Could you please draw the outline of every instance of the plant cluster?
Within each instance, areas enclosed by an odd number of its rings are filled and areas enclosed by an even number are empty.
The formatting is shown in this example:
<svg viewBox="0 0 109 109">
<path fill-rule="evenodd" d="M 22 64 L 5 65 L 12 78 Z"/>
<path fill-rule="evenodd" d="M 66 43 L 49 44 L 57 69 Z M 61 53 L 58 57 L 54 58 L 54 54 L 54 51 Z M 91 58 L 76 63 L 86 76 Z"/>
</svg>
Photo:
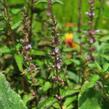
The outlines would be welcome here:
<svg viewBox="0 0 109 109">
<path fill-rule="evenodd" d="M 108 13 L 109 9 L 109 4 L 108 0 L 0 0 L 0 109 L 108 109 L 109 107 L 109 55 L 108 57 L 109 49 L 109 27 L 108 25 L 109 21 L 109 17 Z"/>
</svg>

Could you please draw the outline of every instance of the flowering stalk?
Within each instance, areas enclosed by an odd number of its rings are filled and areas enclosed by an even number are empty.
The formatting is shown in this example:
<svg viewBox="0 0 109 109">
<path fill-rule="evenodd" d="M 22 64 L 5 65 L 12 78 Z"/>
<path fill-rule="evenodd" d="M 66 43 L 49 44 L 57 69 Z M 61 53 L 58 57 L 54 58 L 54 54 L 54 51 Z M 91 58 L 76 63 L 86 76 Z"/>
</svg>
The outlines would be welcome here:
<svg viewBox="0 0 109 109">
<path fill-rule="evenodd" d="M 22 53 L 24 57 L 24 59 L 26 62 L 27 64 L 28 62 L 29 70 L 29 71 L 31 74 L 32 83 L 36 82 L 35 81 L 34 79 L 34 75 L 33 72 L 34 74 L 36 70 L 36 66 L 32 63 L 32 56 L 30 55 L 30 51 L 32 47 L 31 46 L 30 41 L 32 34 L 32 18 L 33 16 L 31 11 L 33 11 L 31 9 L 33 4 L 33 0 L 31 0 L 31 7 L 30 9 L 29 7 L 29 6 L 24 9 L 23 17 L 24 15 L 23 24 L 23 36 L 24 34 L 23 43 L 23 48 Z M 30 14 L 29 12 L 29 8 L 30 10 Z"/>
<path fill-rule="evenodd" d="M 81 28 L 82 14 L 82 0 L 78 0 L 78 32 L 77 30 L 80 40 L 80 50 L 79 55 L 81 59 L 82 56 L 82 46 L 81 37 L 82 39 L 81 34 Z M 79 69 L 78 74 L 79 78 L 78 83 L 80 83 L 82 73 L 80 72 L 83 72 L 83 67 L 80 67 L 80 71 Z"/>
<path fill-rule="evenodd" d="M 34 6 L 33 8 L 34 0 L 28 0 L 27 3 L 27 11 L 29 15 L 28 14 L 30 21 L 30 25 L 29 23 L 30 27 L 29 36 L 29 41 L 31 41 L 32 32 L 32 28 L 33 16 L 33 10 Z"/>
<path fill-rule="evenodd" d="M 2 0 L 1 2 L 3 6 L 3 9 L 5 20 L 10 22 L 9 7 L 8 6 L 7 0 Z"/>
<path fill-rule="evenodd" d="M 92 53 L 95 49 L 96 48 L 92 47 L 92 44 L 96 41 L 94 37 L 94 36 L 96 32 L 94 29 L 94 14 L 95 16 L 94 10 L 94 6 L 95 0 L 88 0 L 89 4 L 89 12 L 87 12 L 87 14 L 89 18 L 89 27 L 88 34 L 88 38 L 89 42 L 88 40 L 89 44 L 89 50 L 88 61 L 94 61 L 94 58 Z"/>
<path fill-rule="evenodd" d="M 29 53 L 30 49 L 31 49 L 31 45 L 29 41 L 30 31 L 30 20 L 26 11 L 24 13 L 23 25 L 24 23 L 23 28 L 23 32 L 24 36 L 23 43 L 23 53 L 25 61 L 29 61 L 29 63 L 32 59 L 32 58 Z"/>
<path fill-rule="evenodd" d="M 54 66 L 57 74 L 57 71 L 58 73 L 61 68 L 61 63 L 60 54 L 59 47 L 58 49 L 59 43 L 58 34 L 56 26 L 57 25 L 56 22 L 55 18 L 52 13 L 52 1 L 50 0 L 48 0 L 48 12 L 49 22 L 51 26 L 51 34 L 53 38 L 52 44 L 53 46 L 53 50 L 52 55 L 54 58 Z"/>
<path fill-rule="evenodd" d="M 51 53 L 54 59 L 54 67 L 53 65 L 56 75 L 57 76 L 53 77 L 53 81 L 60 82 L 63 86 L 64 82 L 58 75 L 60 75 L 58 73 L 60 72 L 61 68 L 61 64 L 60 51 L 58 47 L 59 45 L 59 37 L 58 39 L 59 33 L 58 35 L 56 24 L 57 26 L 55 18 L 52 13 L 53 13 L 52 10 L 52 1 L 50 0 L 48 0 L 48 11 L 47 9 L 48 12 L 49 22 L 51 29 L 51 33 L 53 40 L 52 39 L 52 44 L 53 48 L 52 53 Z"/>
<path fill-rule="evenodd" d="M 48 0 L 48 12 L 49 22 L 51 29 L 51 34 L 53 39 L 52 44 L 53 48 L 52 55 L 54 58 L 54 69 L 56 73 L 56 75 L 53 79 L 53 81 L 57 82 L 61 82 L 63 85 L 64 81 L 58 76 L 59 74 L 57 73 L 59 73 L 61 69 L 61 65 L 60 52 L 59 47 L 58 49 L 59 43 L 59 37 L 58 39 L 59 34 L 58 34 L 56 25 L 57 25 L 55 18 L 52 11 L 52 0 Z M 60 109 L 62 109 L 62 105 L 61 100 L 62 102 L 62 97 L 60 96 L 59 87 L 58 85 L 57 91 L 58 91 L 56 95 L 55 96 L 58 101 L 59 101 Z"/>
<path fill-rule="evenodd" d="M 3 6 L 3 13 L 4 19 L 6 23 L 5 35 L 7 36 L 7 40 L 9 40 L 8 43 L 10 46 L 11 42 L 15 42 L 15 40 L 13 36 L 15 34 L 11 27 L 11 18 L 9 12 L 9 8 L 7 0 L 2 0 L 0 1 Z"/>
<path fill-rule="evenodd" d="M 80 56 L 82 52 L 82 48 L 81 35 L 81 27 L 82 23 L 81 25 L 82 17 L 82 0 L 78 0 L 78 31 L 77 31 L 79 35 L 80 41 Z"/>
</svg>

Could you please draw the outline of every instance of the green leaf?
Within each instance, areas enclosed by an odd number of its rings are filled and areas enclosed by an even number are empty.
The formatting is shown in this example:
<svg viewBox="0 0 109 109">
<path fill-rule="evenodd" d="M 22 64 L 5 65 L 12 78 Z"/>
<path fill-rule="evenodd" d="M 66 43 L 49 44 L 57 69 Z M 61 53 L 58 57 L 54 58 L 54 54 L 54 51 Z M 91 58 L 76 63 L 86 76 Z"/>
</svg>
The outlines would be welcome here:
<svg viewBox="0 0 109 109">
<path fill-rule="evenodd" d="M 20 54 L 15 54 L 14 57 L 18 67 L 21 72 L 23 71 L 23 56 Z"/>
<path fill-rule="evenodd" d="M 10 53 L 11 50 L 6 46 L 2 46 L 1 48 L 0 46 L 0 54 Z"/>
<path fill-rule="evenodd" d="M 78 75 L 73 72 L 69 71 L 68 72 L 68 78 L 76 82 L 77 84 L 79 80 L 80 79 Z"/>
<path fill-rule="evenodd" d="M 67 98 L 66 99 L 63 105 L 64 109 L 73 109 L 73 105 L 74 107 L 73 102 L 74 101 L 78 98 L 76 96 L 72 96 Z"/>
<path fill-rule="evenodd" d="M 100 78 L 99 76 L 95 74 L 94 76 L 93 74 L 89 81 L 85 81 L 81 89 L 81 93 L 80 94 L 84 93 L 84 92 L 93 87 Z"/>
<path fill-rule="evenodd" d="M 109 56 L 105 54 L 101 54 L 101 56 L 100 54 L 101 58 L 103 58 L 109 61 Z"/>
<path fill-rule="evenodd" d="M 72 52 L 74 50 L 72 48 L 64 47 L 63 50 L 65 52 Z"/>
<path fill-rule="evenodd" d="M 64 3 L 60 0 L 52 0 L 53 5 L 55 3 L 63 4 Z M 38 0 L 37 3 L 37 4 L 42 3 L 47 3 L 47 0 Z"/>
<path fill-rule="evenodd" d="M 105 63 L 103 66 L 103 71 L 106 72 L 109 68 L 109 63 Z"/>
<path fill-rule="evenodd" d="M 73 59 L 66 59 L 65 61 L 64 59 L 64 63 L 67 65 L 69 65 L 73 63 Z"/>
<path fill-rule="evenodd" d="M 61 96 L 63 97 L 67 97 L 68 96 L 79 92 L 79 89 L 63 89 L 65 90 L 61 90 Z"/>
<path fill-rule="evenodd" d="M 27 94 L 23 96 L 23 101 L 25 105 L 35 97 L 31 95 L 33 94 Z"/>
<path fill-rule="evenodd" d="M 101 71 L 102 71 L 102 67 L 100 66 L 98 62 L 95 62 L 95 64 L 98 70 Z"/>
<path fill-rule="evenodd" d="M 42 87 L 43 91 L 46 92 L 50 87 L 51 89 L 51 85 L 52 86 L 50 82 L 45 82 L 45 83 Z"/>
<path fill-rule="evenodd" d="M 107 41 L 109 40 L 109 36 L 105 36 L 101 38 L 100 41 L 104 41 L 102 42 Z"/>
<path fill-rule="evenodd" d="M 6 80 L 4 75 L 2 74 L 0 74 L 0 109 L 27 109 L 23 102 L 18 94 L 17 94 L 10 88 L 9 84 Z"/>
<path fill-rule="evenodd" d="M 19 43 L 17 44 L 16 45 L 16 50 L 19 51 L 21 49 L 22 45 L 23 44 Z"/>
<path fill-rule="evenodd" d="M 12 25 L 12 29 L 15 29 L 19 27 L 21 23 L 21 21 L 19 21 L 17 22 Z"/>
<path fill-rule="evenodd" d="M 53 3 L 57 3 L 62 5 L 63 4 L 62 0 L 52 0 Z"/>
<path fill-rule="evenodd" d="M 40 50 L 36 50 L 32 49 L 31 51 L 31 55 L 42 56 L 46 55 L 44 54 L 46 53 Z"/>
<path fill-rule="evenodd" d="M 50 109 L 47 107 L 49 107 L 55 103 L 56 101 L 57 100 L 53 98 L 55 97 L 51 97 L 42 99 L 41 100 L 36 108 L 37 109 Z"/>
<path fill-rule="evenodd" d="M 14 9 L 16 8 L 12 9 L 11 10 L 12 14 L 17 14 L 22 10 L 18 9 Z"/>
<path fill-rule="evenodd" d="M 37 4 L 42 3 L 47 3 L 47 0 L 38 0 L 37 3 Z"/>
<path fill-rule="evenodd" d="M 101 108 L 100 99 L 101 101 L 100 97 L 101 97 L 99 93 L 93 89 L 91 89 L 83 93 L 81 97 L 80 96 L 78 103 L 79 101 L 79 109 L 103 109 Z"/>
</svg>

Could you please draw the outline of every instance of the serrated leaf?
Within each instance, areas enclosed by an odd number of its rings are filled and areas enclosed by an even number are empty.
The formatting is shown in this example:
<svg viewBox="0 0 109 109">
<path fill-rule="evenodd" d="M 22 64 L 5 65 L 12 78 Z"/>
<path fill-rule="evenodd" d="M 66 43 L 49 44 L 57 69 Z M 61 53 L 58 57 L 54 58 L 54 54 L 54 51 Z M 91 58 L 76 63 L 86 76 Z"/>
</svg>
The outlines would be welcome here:
<svg viewBox="0 0 109 109">
<path fill-rule="evenodd" d="M 68 78 L 76 82 L 77 84 L 79 80 L 80 79 L 78 75 L 73 72 L 69 71 L 68 72 Z"/>
<path fill-rule="evenodd" d="M 93 87 L 100 78 L 99 76 L 95 74 L 94 76 L 93 74 L 89 81 L 85 81 L 82 87 L 80 92 L 81 94 L 88 90 L 88 89 Z"/>
<path fill-rule="evenodd" d="M 44 52 L 40 50 L 33 50 L 32 48 L 31 53 L 33 55 L 41 56 L 45 55 L 45 52 Z"/>
<path fill-rule="evenodd" d="M 46 92 L 50 87 L 51 89 L 51 85 L 52 86 L 50 82 L 45 82 L 45 83 L 42 87 L 43 91 Z"/>
<path fill-rule="evenodd" d="M 63 97 L 67 97 L 68 96 L 79 92 L 79 89 L 63 89 L 65 90 L 61 90 L 61 96 Z"/>
<path fill-rule="evenodd" d="M 18 9 L 14 8 L 15 9 L 11 9 L 12 14 L 17 14 L 22 10 Z"/>
<path fill-rule="evenodd" d="M 18 94 L 17 94 L 10 88 L 9 84 L 6 80 L 3 74 L 0 74 L 0 109 L 27 109 L 23 102 Z"/>
<path fill-rule="evenodd" d="M 19 27 L 21 23 L 21 21 L 19 21 L 17 22 L 12 25 L 12 29 L 15 29 Z"/>
<path fill-rule="evenodd" d="M 102 67 L 98 64 L 100 63 L 95 62 L 95 64 L 98 70 L 101 71 L 102 71 Z"/>
<path fill-rule="evenodd" d="M 109 40 L 109 36 L 105 36 L 101 38 L 100 41 L 104 41 L 102 42 L 107 41 Z"/>
<path fill-rule="evenodd" d="M 69 65 L 73 63 L 73 59 L 66 59 L 65 61 L 64 59 L 64 63 L 67 65 Z"/>
<path fill-rule="evenodd" d="M 109 60 L 109 56 L 104 54 L 99 55 L 102 57 L 100 58 L 103 58 L 107 60 Z"/>
<path fill-rule="evenodd" d="M 10 53 L 11 50 L 6 46 L 2 46 L 1 48 L 0 46 L 0 54 Z"/>
<path fill-rule="evenodd" d="M 52 97 L 48 97 L 50 98 L 46 98 L 41 100 L 36 108 L 37 109 L 46 109 L 52 105 L 56 102 L 56 101 L 57 100 Z"/>
<path fill-rule="evenodd" d="M 20 54 L 15 54 L 14 57 L 18 67 L 21 72 L 23 71 L 23 56 Z"/>
<path fill-rule="evenodd" d="M 72 96 L 67 98 L 66 99 L 63 105 L 64 109 L 73 109 L 73 105 L 74 107 L 73 102 L 74 101 L 78 98 L 76 96 Z"/>
<path fill-rule="evenodd" d="M 35 97 L 31 95 L 33 94 L 28 94 L 23 96 L 23 101 L 25 105 L 29 102 L 27 101 L 30 101 Z"/>
<path fill-rule="evenodd" d="M 82 94 L 81 98 L 80 96 L 78 103 L 79 101 L 79 109 L 102 109 L 101 106 L 100 101 L 100 97 L 101 97 L 99 93 L 93 89 L 89 89 L 91 90 L 88 90 Z"/>
<path fill-rule="evenodd" d="M 103 71 L 106 72 L 109 68 L 109 63 L 105 63 L 103 66 Z"/>
</svg>

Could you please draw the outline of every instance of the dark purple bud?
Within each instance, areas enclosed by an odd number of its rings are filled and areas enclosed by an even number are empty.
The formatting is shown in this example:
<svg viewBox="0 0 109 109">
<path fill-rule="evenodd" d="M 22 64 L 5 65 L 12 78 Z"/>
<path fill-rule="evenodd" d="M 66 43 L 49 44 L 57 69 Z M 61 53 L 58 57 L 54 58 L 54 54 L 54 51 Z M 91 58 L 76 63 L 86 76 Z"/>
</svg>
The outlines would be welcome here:
<svg viewBox="0 0 109 109">
<path fill-rule="evenodd" d="M 87 15 L 90 17 L 94 16 L 96 14 L 93 12 L 86 12 L 86 16 Z"/>
<path fill-rule="evenodd" d="M 94 30 L 89 30 L 88 33 L 90 35 L 95 35 L 96 33 L 96 31 Z"/>
<path fill-rule="evenodd" d="M 61 68 L 61 64 L 59 63 L 57 63 L 56 66 L 59 71 Z"/>
<path fill-rule="evenodd" d="M 94 0 L 89 0 L 89 4 L 94 4 Z"/>
<path fill-rule="evenodd" d="M 33 70 L 37 67 L 35 65 L 31 63 L 30 65 L 30 69 Z"/>
<path fill-rule="evenodd" d="M 94 58 L 91 54 L 87 56 L 87 61 L 93 61 L 94 59 Z"/>
<path fill-rule="evenodd" d="M 54 46 L 55 45 L 59 44 L 59 40 L 56 36 L 53 41 Z"/>
<path fill-rule="evenodd" d="M 90 37 L 89 42 L 92 44 L 96 41 L 94 37 Z"/>
<path fill-rule="evenodd" d="M 96 48 L 95 47 L 91 47 L 89 50 L 92 52 L 96 50 Z"/>
<path fill-rule="evenodd" d="M 28 56 L 26 56 L 24 57 L 26 61 L 32 61 L 32 57 Z"/>
<path fill-rule="evenodd" d="M 58 77 L 56 77 L 58 76 L 54 77 L 51 79 L 55 82 L 58 81 Z"/>
<path fill-rule="evenodd" d="M 31 44 L 29 44 L 25 46 L 25 50 L 30 50 L 32 48 Z"/>
</svg>

